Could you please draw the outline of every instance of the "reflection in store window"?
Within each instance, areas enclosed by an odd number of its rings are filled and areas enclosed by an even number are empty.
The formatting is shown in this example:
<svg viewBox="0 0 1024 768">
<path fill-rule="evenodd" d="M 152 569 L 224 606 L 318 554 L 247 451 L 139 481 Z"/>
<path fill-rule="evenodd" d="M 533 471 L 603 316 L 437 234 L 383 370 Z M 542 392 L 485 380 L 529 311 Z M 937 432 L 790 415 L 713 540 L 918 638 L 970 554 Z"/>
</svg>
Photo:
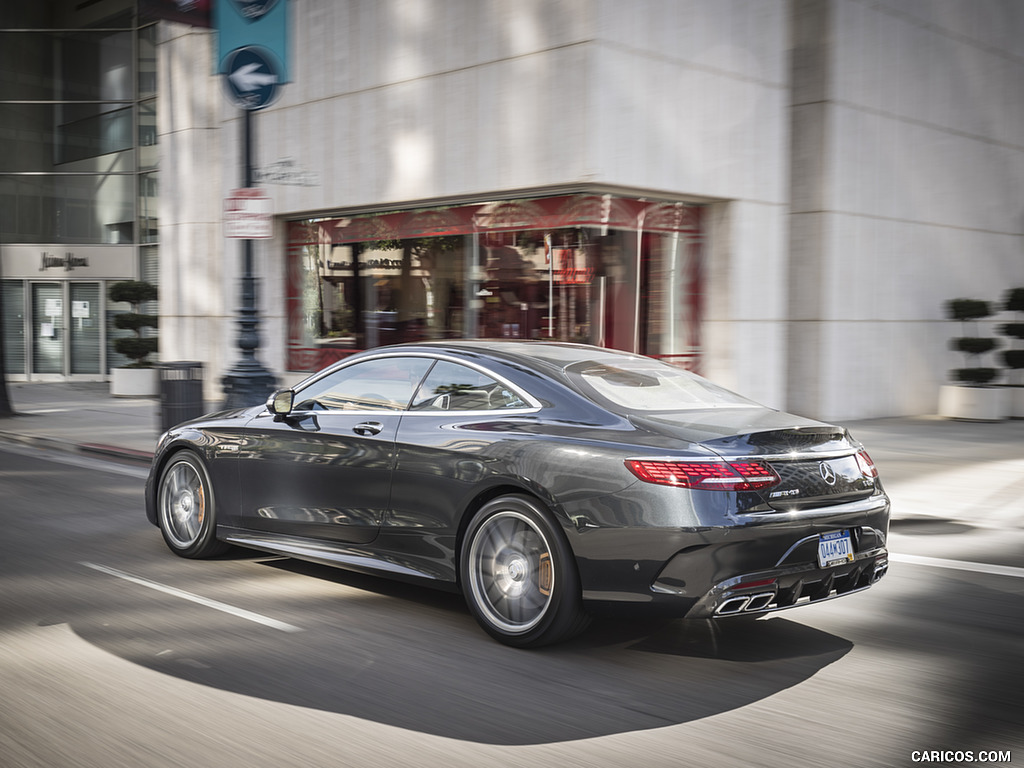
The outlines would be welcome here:
<svg viewBox="0 0 1024 768">
<path fill-rule="evenodd" d="M 288 260 L 289 370 L 314 370 L 353 351 L 395 343 L 435 339 L 474 338 L 537 339 L 587 343 L 655 355 L 695 368 L 700 355 L 700 323 L 703 291 L 701 207 L 677 202 L 654 202 L 594 195 L 579 195 L 357 217 L 293 222 L 290 227 Z"/>
</svg>

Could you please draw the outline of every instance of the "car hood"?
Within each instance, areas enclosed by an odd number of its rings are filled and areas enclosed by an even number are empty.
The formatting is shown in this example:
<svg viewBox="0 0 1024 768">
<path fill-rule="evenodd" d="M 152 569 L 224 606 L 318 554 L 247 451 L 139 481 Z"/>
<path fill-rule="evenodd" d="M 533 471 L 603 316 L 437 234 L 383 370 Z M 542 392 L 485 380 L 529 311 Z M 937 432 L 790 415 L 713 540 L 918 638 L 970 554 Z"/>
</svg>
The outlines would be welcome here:
<svg viewBox="0 0 1024 768">
<path fill-rule="evenodd" d="M 234 422 L 246 422 L 264 410 L 266 406 L 249 406 L 247 407 L 222 410 L 210 413 L 175 424 L 167 433 L 177 433 L 189 429 L 216 427 L 225 426 L 225 422 L 230 424 Z M 232 425 L 238 427 L 237 423 Z"/>
</svg>

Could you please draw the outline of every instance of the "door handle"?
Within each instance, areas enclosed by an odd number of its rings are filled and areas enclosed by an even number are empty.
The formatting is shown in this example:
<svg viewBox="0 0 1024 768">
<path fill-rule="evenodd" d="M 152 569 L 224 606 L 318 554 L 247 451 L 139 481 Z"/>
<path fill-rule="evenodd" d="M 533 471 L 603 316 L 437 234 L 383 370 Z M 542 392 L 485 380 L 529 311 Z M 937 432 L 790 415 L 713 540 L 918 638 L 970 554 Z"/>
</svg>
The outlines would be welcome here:
<svg viewBox="0 0 1024 768">
<path fill-rule="evenodd" d="M 364 436 L 370 436 L 379 434 L 383 429 L 383 424 L 375 421 L 369 421 L 357 424 L 353 428 L 354 433 Z"/>
</svg>

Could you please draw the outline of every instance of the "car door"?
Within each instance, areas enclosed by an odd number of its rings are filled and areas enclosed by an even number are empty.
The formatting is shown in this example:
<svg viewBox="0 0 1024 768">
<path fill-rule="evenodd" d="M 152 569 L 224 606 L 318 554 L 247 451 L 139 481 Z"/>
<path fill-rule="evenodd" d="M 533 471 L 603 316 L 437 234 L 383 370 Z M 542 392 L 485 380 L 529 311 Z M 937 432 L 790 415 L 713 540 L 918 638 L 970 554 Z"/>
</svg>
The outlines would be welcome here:
<svg viewBox="0 0 1024 768">
<path fill-rule="evenodd" d="M 439 360 L 430 371 L 417 392 L 399 429 L 390 510 L 385 523 L 389 528 L 446 533 L 457 527 L 455 517 L 468 498 L 479 492 L 480 485 L 488 476 L 504 474 L 516 440 L 502 425 L 512 418 L 535 412 L 540 404 L 520 390 L 477 367 L 448 360 Z"/>
<path fill-rule="evenodd" d="M 248 426 L 249 443 L 239 457 L 241 488 L 241 523 L 244 528 L 276 534 L 363 544 L 375 539 L 389 502 L 398 424 L 431 359 L 424 357 L 386 355 L 358 361 L 334 370 L 295 391 L 293 412 L 286 418 L 276 418 L 269 412 L 257 416 Z"/>
</svg>

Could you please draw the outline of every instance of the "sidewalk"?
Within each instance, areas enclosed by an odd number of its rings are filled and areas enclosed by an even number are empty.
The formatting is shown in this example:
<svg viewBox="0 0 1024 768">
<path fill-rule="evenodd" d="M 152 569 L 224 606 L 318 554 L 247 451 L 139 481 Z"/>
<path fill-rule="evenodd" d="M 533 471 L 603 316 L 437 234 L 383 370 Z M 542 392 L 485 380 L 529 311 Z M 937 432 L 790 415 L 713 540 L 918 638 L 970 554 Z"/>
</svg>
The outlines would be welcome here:
<svg viewBox="0 0 1024 768">
<path fill-rule="evenodd" d="M 930 416 L 844 422 L 854 437 L 863 443 L 877 465 L 886 488 L 893 500 L 893 518 L 938 517 L 1000 521 L 1014 525 L 1024 518 L 1024 420 L 985 423 L 952 421 Z M 51 449 L 106 456 L 148 466 L 160 431 L 160 400 L 113 398 L 106 383 L 7 383 L 11 402 L 18 416 L 0 419 L 0 444 L 20 443 Z M 217 409 L 217 403 L 208 403 L 209 411 Z"/>
<path fill-rule="evenodd" d="M 99 382 L 47 383 L 8 383 L 7 387 L 12 406 L 17 415 L 11 418 L 0 418 L 0 443 L 22 443 L 55 450 L 103 455 L 138 464 L 149 464 L 160 432 L 161 404 L 157 398 L 116 398 L 111 396 L 109 383 Z"/>
</svg>

